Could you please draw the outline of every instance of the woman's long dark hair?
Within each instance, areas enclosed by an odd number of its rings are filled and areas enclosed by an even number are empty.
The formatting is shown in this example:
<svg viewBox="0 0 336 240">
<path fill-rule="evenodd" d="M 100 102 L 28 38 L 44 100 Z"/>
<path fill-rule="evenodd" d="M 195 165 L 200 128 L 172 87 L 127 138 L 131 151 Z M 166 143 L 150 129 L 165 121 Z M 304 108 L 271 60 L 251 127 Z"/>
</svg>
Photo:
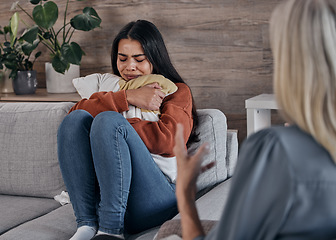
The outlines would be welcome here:
<svg viewBox="0 0 336 240">
<path fill-rule="evenodd" d="M 161 34 L 157 28 L 154 24 L 148 21 L 144 20 L 137 20 L 139 21 L 129 23 L 124 27 L 121 30 L 117 35 L 113 42 L 111 55 L 112 69 L 114 74 L 121 76 L 118 70 L 117 66 L 118 50 L 118 46 L 121 39 L 128 39 L 137 40 L 141 44 L 143 49 L 146 56 L 153 66 L 153 74 L 159 74 L 169 79 L 175 83 L 185 83 L 172 64 L 167 50 Z M 190 143 L 198 140 L 198 135 L 195 130 L 198 124 L 198 118 L 193 97 L 192 99 L 192 104 L 193 128 L 187 144 L 189 146 Z"/>
</svg>

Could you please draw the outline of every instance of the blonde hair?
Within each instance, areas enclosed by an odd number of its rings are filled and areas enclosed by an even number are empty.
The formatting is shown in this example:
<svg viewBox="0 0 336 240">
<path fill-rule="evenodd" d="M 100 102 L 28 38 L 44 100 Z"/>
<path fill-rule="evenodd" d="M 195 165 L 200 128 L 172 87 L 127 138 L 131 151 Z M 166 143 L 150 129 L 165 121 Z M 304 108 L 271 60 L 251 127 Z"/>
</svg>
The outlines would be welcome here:
<svg viewBox="0 0 336 240">
<path fill-rule="evenodd" d="M 270 25 L 270 38 L 274 59 L 274 89 L 278 104 L 282 110 L 284 116 L 287 121 L 297 124 L 300 128 L 312 135 L 330 154 L 336 163 L 336 0 L 288 0 L 278 6 L 272 14 Z"/>
</svg>

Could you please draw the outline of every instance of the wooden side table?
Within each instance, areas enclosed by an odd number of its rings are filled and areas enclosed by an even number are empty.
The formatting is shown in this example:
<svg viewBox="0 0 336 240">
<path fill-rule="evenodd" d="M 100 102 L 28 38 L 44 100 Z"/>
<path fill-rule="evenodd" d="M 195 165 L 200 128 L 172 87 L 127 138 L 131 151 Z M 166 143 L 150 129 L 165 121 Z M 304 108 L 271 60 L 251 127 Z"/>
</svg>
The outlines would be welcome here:
<svg viewBox="0 0 336 240">
<path fill-rule="evenodd" d="M 247 136 L 263 128 L 269 127 L 271 124 L 271 109 L 278 109 L 274 94 L 262 94 L 245 100 L 245 106 L 247 113 Z"/>
<path fill-rule="evenodd" d="M 82 100 L 81 99 L 80 95 L 76 92 L 77 93 L 49 93 L 43 88 L 40 89 L 37 89 L 35 94 L 29 95 L 17 95 L 14 93 L 1 93 L 0 96 L 0 102 L 76 102 L 80 100 Z"/>
</svg>

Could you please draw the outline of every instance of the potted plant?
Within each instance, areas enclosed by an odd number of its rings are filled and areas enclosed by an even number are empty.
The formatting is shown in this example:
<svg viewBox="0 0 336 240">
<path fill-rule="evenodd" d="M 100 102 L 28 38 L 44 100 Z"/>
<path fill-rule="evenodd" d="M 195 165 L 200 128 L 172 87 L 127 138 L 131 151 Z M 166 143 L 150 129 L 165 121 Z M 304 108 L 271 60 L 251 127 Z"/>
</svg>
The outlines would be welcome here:
<svg viewBox="0 0 336 240">
<path fill-rule="evenodd" d="M 91 7 L 85 7 L 82 12 L 82 13 L 75 16 L 68 21 L 67 20 L 67 15 L 69 0 L 67 0 L 64 13 L 63 24 L 61 28 L 57 30 L 53 28 L 58 19 L 58 7 L 55 2 L 46 0 L 30 0 L 30 3 L 36 5 L 31 14 L 24 10 L 20 4 L 16 3 L 17 7 L 19 8 L 32 19 L 35 24 L 30 28 L 28 30 L 22 37 L 28 43 L 32 44 L 37 40 L 49 50 L 51 55 L 51 65 L 54 70 L 59 73 L 64 74 L 69 70 L 71 64 L 79 66 L 84 53 L 79 44 L 75 42 L 71 42 L 71 39 L 75 30 L 90 31 L 100 26 L 101 20 L 96 11 Z M 60 76 L 51 76 L 49 80 L 47 70 L 46 72 L 47 89 L 48 87 L 48 80 L 52 81 L 60 78 Z M 68 81 L 71 87 L 75 90 L 71 81 L 73 77 Z M 48 92 L 60 92 L 52 90 Z M 78 69 L 78 77 L 79 75 L 79 67 Z"/>
<path fill-rule="evenodd" d="M 4 69 L 4 67 L 10 70 L 9 78 L 12 79 L 14 92 L 17 94 L 31 94 L 35 93 L 37 84 L 36 73 L 35 69 L 33 71 L 33 66 L 36 60 L 41 54 L 41 52 L 37 52 L 33 61 L 30 60 L 32 52 L 37 48 L 38 42 L 36 41 L 31 44 L 25 41 L 21 38 L 17 38 L 17 34 L 19 23 L 19 17 L 16 12 L 10 19 L 10 24 L 2 29 L 0 29 L 0 34 L 4 35 L 4 42 L 0 44 L 0 69 Z"/>
</svg>

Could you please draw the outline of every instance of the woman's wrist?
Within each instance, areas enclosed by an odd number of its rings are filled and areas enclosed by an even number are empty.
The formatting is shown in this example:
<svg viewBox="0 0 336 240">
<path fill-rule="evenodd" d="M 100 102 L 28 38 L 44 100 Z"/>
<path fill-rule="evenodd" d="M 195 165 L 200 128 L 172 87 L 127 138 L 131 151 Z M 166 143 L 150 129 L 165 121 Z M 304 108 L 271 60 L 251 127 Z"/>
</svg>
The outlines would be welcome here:
<svg viewBox="0 0 336 240">
<path fill-rule="evenodd" d="M 178 199 L 178 206 L 181 218 L 182 230 L 183 239 L 191 240 L 201 236 L 204 236 L 204 231 L 203 229 L 198 215 L 195 201 L 190 197 L 184 197 L 186 198 L 182 198 Z"/>
<path fill-rule="evenodd" d="M 184 199 L 188 201 L 195 201 L 196 195 L 196 185 L 192 183 L 183 183 L 178 181 L 176 184 L 176 193 L 177 197 L 183 198 Z"/>
<path fill-rule="evenodd" d="M 179 209 L 182 211 L 186 209 L 186 207 L 196 204 L 195 203 L 196 198 L 194 193 L 189 191 L 180 190 L 176 189 L 176 195 Z"/>
<path fill-rule="evenodd" d="M 135 90 L 132 89 L 127 90 L 125 91 L 126 97 L 126 99 L 129 105 L 135 105 L 131 103 L 133 103 L 133 91 Z"/>
</svg>

